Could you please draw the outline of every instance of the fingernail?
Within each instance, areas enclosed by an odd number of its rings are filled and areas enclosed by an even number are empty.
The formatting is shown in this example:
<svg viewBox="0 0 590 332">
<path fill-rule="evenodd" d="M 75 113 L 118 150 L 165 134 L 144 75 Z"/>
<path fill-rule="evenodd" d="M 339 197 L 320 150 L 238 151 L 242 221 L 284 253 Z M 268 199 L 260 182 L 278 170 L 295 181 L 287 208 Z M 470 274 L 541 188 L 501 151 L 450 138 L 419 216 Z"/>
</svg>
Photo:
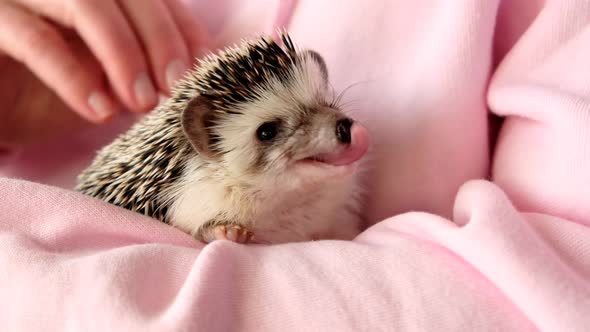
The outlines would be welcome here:
<svg viewBox="0 0 590 332">
<path fill-rule="evenodd" d="M 168 87 L 172 89 L 176 82 L 183 77 L 188 68 L 183 61 L 179 60 L 174 60 L 169 63 L 166 69 L 166 79 Z"/>
<path fill-rule="evenodd" d="M 98 118 L 98 120 L 104 120 L 109 117 L 114 113 L 113 105 L 109 99 L 104 93 L 97 91 L 91 93 L 88 99 L 88 103 L 91 108 L 94 112 Z"/>
<path fill-rule="evenodd" d="M 153 85 L 149 76 L 145 72 L 141 72 L 143 73 L 139 74 L 134 84 L 134 90 L 135 96 L 137 101 L 141 107 L 149 107 L 153 105 L 157 102 L 157 98 L 156 91 Z"/>
</svg>

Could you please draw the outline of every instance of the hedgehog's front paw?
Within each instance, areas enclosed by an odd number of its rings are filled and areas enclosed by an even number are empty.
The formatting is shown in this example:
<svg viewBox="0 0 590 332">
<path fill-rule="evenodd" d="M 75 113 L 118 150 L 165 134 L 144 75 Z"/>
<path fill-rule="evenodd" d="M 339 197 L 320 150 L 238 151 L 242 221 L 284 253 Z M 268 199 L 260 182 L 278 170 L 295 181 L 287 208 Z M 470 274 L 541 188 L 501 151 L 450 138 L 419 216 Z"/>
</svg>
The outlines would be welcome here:
<svg viewBox="0 0 590 332">
<path fill-rule="evenodd" d="M 208 243 L 212 242 L 216 240 L 227 240 L 232 241 L 238 243 L 245 244 L 251 241 L 253 237 L 253 233 L 244 227 L 235 225 L 222 225 L 211 227 L 203 232 L 203 237 L 204 241 Z"/>
</svg>

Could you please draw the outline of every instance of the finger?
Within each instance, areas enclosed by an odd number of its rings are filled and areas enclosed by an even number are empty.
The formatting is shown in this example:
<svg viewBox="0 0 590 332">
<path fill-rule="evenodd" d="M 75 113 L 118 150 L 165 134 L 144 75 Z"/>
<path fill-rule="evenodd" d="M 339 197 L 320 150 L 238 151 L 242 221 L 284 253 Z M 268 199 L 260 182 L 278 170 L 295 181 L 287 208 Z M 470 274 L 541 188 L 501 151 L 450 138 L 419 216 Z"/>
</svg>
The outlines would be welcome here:
<svg viewBox="0 0 590 332">
<path fill-rule="evenodd" d="M 73 18 L 69 9 L 66 1 L 46 0 L 10 0 L 14 3 L 16 3 L 27 9 L 31 12 L 43 16 L 48 17 L 58 22 L 66 27 L 73 27 Z"/>
<path fill-rule="evenodd" d="M 88 45 L 90 49 L 100 62 L 115 92 L 128 108 L 132 110 L 150 110 L 157 102 L 158 97 L 148 69 L 147 60 L 142 50 L 141 46 L 121 9 L 114 0 L 90 1 L 28 0 L 12 0 L 21 4 L 31 11 L 47 17 L 65 26 L 74 28 Z"/>
<path fill-rule="evenodd" d="M 175 82 L 182 77 L 189 67 L 189 51 L 185 43 L 182 35 L 178 29 L 166 5 L 160 0 L 149 0 L 145 1 L 127 0 L 120 0 L 119 3 L 125 12 L 135 30 L 136 34 L 142 42 L 144 48 L 149 56 L 152 71 L 161 91 L 168 93 Z"/>
<path fill-rule="evenodd" d="M 103 122 L 112 117 L 116 110 L 116 104 L 104 86 L 100 71 L 93 70 L 74 57 L 68 46 L 58 32 L 50 25 L 41 19 L 14 5 L 3 3 L 0 7 L 0 33 L 0 48 L 12 57 L 26 65 L 33 72 L 48 86 L 52 88 L 72 109 L 87 119 L 94 122 Z"/>
<path fill-rule="evenodd" d="M 121 9 L 115 1 L 111 0 L 102 1 L 71 1 L 72 9 L 73 25 L 82 38 L 101 63 L 114 89 L 124 103 L 133 110 L 148 110 L 155 106 L 159 99 L 148 68 L 148 63 L 141 46 Z"/>
<path fill-rule="evenodd" d="M 210 48 L 212 47 L 210 35 L 207 30 L 191 13 L 185 4 L 178 0 L 164 0 L 165 3 L 169 9 L 172 16 L 185 40 L 192 58 L 192 62 L 194 62 L 195 58 L 200 58 L 204 55 L 210 52 Z"/>
</svg>

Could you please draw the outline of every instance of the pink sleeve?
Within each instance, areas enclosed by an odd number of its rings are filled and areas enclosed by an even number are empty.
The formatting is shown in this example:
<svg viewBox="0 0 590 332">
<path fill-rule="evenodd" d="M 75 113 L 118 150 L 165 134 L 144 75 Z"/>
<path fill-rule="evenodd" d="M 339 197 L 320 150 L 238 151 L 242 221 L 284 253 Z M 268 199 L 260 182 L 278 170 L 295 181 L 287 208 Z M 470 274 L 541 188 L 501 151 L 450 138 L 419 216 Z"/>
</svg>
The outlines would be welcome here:
<svg viewBox="0 0 590 332">
<path fill-rule="evenodd" d="M 492 80 L 489 95 L 489 103 L 495 113 L 506 118 L 500 134 L 493 164 L 493 180 L 505 189 L 521 210 L 546 213 L 570 219 L 590 225 L 590 8 L 587 1 L 547 1 L 543 7 L 531 0 L 529 10 L 539 15 L 531 17 L 530 26 L 517 41 L 515 33 L 528 26 L 520 26 L 516 23 L 521 17 L 522 8 L 506 6 L 505 15 L 501 17 L 505 27 L 499 42 L 504 45 L 515 43 L 504 57 Z"/>
</svg>

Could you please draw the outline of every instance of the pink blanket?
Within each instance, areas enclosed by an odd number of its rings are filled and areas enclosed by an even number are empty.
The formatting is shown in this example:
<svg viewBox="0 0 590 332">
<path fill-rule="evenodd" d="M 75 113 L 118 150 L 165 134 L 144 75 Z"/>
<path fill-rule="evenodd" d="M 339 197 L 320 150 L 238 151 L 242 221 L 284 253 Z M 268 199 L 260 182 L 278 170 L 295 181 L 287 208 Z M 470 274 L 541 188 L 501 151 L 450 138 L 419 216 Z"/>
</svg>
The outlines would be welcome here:
<svg viewBox="0 0 590 332">
<path fill-rule="evenodd" d="M 243 246 L 223 241 L 204 246 L 183 233 L 158 222 L 74 193 L 68 189 L 94 149 L 109 138 L 94 132 L 84 133 L 75 139 L 24 148 L 2 158 L 0 173 L 29 180 L 0 179 L 0 327 L 7 331 L 151 331 L 298 330 L 535 331 L 586 331 L 590 323 L 590 9 L 587 0 L 543 0 L 400 1 L 346 2 L 339 4 L 308 0 L 268 7 L 268 1 L 224 1 L 208 6 L 205 1 L 194 5 L 195 13 L 207 21 L 222 45 L 247 32 L 267 30 L 278 20 L 289 23 L 289 31 L 300 45 L 317 49 L 325 56 L 337 90 L 360 81 L 347 95 L 352 111 L 372 129 L 374 146 L 367 168 L 366 185 L 370 193 L 368 213 L 374 225 L 351 242 L 325 241 L 275 246 Z M 489 112 L 506 117 L 498 134 L 488 129 Z M 101 130 L 112 134 L 120 129 L 121 123 Z M 491 147 L 487 136 L 497 136 L 497 144 Z"/>
</svg>

